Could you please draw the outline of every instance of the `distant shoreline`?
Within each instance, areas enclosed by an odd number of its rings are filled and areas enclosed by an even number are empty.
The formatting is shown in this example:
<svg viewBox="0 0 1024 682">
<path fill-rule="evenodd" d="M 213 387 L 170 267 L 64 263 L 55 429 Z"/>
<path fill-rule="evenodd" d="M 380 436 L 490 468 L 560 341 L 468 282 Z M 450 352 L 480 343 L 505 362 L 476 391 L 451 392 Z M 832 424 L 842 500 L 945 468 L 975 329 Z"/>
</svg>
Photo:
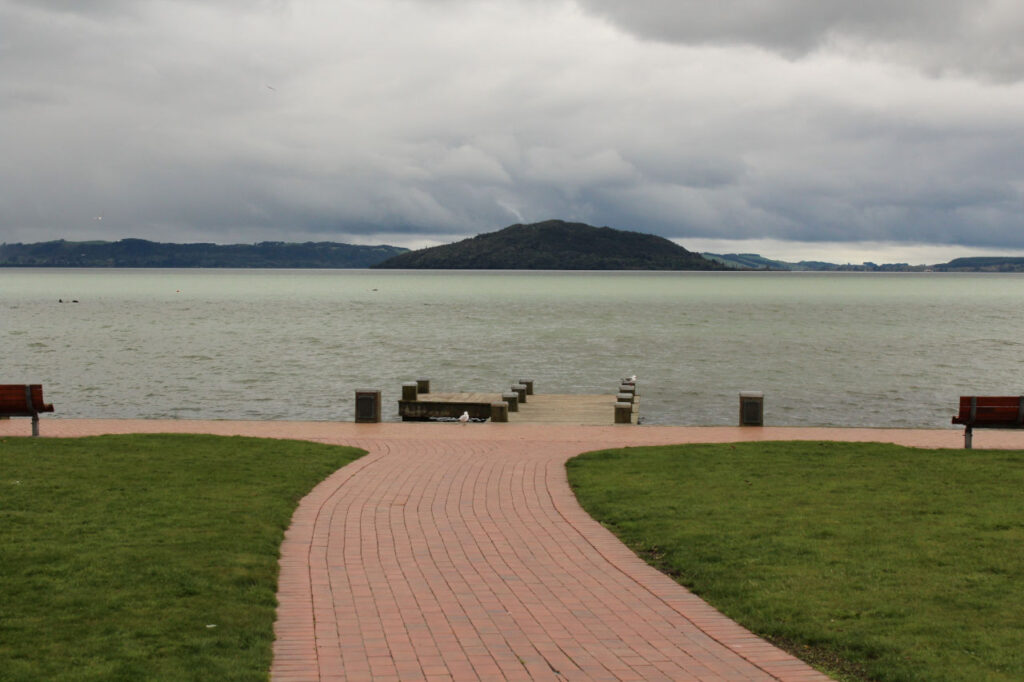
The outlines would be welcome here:
<svg viewBox="0 0 1024 682">
<path fill-rule="evenodd" d="M 611 236 L 618 240 L 608 254 L 596 255 L 574 243 L 575 251 L 564 250 L 559 243 L 582 241 L 556 236 L 530 258 L 521 243 L 506 244 L 505 257 L 489 262 L 461 254 L 445 262 L 424 260 L 422 255 L 480 244 L 501 235 L 514 234 L 511 227 L 493 235 L 483 235 L 460 243 L 413 252 L 406 248 L 384 245 L 369 246 L 330 242 L 265 242 L 233 245 L 161 243 L 138 239 L 80 242 L 61 240 L 28 244 L 0 243 L 0 268 L 151 269 L 252 269 L 359 270 L 372 268 L 449 271 L 485 270 L 583 272 L 639 272 L 716 270 L 790 272 L 941 272 L 1024 273 L 1024 258 L 993 256 L 957 258 L 945 263 L 926 265 L 861 263 L 839 264 L 821 261 L 792 262 L 766 258 L 756 254 L 697 254 L 672 245 L 694 262 L 711 263 L 711 268 L 676 262 L 656 249 L 659 242 L 648 245 L 652 250 L 644 258 L 621 259 L 623 239 L 660 239 L 653 236 L 551 221 L 558 228 L 586 228 L 585 235 L 594 242 Z M 513 227 L 519 229 L 543 227 L 553 228 L 545 224 Z"/>
<path fill-rule="evenodd" d="M 754 268 L 719 270 L 612 269 L 585 269 L 467 268 L 392 268 L 382 269 L 366 267 L 296 266 L 147 266 L 112 265 L 104 266 L 40 265 L 0 264 L 0 271 L 25 270 L 48 271 L 64 270 L 85 271 L 108 271 L 121 270 L 130 271 L 161 270 L 188 271 L 299 271 L 322 272 L 332 271 L 363 272 L 370 274 L 407 273 L 430 274 L 542 274 L 547 273 L 570 274 L 639 274 L 662 275 L 696 274 L 701 275 L 795 275 L 915 275 L 984 274 L 992 275 L 1023 274 L 1024 270 L 956 269 L 935 269 L 931 266 L 924 266 L 919 269 L 859 269 L 851 266 L 833 269 L 782 269 Z"/>
</svg>

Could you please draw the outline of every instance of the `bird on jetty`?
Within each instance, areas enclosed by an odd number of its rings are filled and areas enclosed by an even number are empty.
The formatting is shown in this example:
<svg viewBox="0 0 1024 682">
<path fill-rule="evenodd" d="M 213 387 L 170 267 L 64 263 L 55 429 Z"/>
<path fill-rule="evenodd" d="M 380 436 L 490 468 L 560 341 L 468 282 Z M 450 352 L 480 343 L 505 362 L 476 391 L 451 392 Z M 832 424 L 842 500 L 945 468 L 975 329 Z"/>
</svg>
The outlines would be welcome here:
<svg viewBox="0 0 1024 682">
<path fill-rule="evenodd" d="M 459 417 L 459 421 L 464 425 L 468 422 L 470 418 L 468 412 L 469 411 L 464 411 L 462 415 Z"/>
</svg>

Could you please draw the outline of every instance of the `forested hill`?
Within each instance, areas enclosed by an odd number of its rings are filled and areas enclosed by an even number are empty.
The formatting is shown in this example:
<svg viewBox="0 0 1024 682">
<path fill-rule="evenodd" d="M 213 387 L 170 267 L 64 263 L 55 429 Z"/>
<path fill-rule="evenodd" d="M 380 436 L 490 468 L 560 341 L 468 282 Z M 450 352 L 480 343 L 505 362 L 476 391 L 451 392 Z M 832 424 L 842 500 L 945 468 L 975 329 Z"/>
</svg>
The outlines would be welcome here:
<svg viewBox="0 0 1024 682">
<path fill-rule="evenodd" d="M 400 247 L 354 245 L 330 242 L 307 242 L 303 243 L 265 242 L 250 244 L 220 245 L 209 243 L 178 244 L 153 242 L 140 239 L 124 239 L 116 242 L 100 241 L 73 242 L 62 240 L 29 244 L 0 244 L 0 266 L 43 267 L 248 268 L 365 268 L 409 250 Z"/>
<path fill-rule="evenodd" d="M 934 266 L 935 270 L 947 272 L 1024 272 L 1024 258 L 1018 257 L 1007 257 L 993 256 L 991 257 L 970 257 L 958 258 L 944 264 Z"/>
<path fill-rule="evenodd" d="M 496 232 L 483 234 L 451 244 L 413 251 L 394 257 L 372 267 L 383 268 L 436 269 L 611 270 L 724 270 L 726 266 L 709 260 L 659 236 L 556 220 L 526 225 L 513 225 Z"/>
</svg>

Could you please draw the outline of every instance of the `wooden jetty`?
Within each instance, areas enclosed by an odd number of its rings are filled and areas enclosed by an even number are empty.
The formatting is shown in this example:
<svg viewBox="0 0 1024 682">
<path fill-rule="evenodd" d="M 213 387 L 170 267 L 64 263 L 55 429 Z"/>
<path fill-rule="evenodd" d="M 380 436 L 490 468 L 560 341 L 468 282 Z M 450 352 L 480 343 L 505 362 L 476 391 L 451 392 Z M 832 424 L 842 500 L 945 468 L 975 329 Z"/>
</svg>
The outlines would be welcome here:
<svg viewBox="0 0 1024 682">
<path fill-rule="evenodd" d="M 473 420 L 507 421 L 511 423 L 534 423 L 588 425 L 637 424 L 639 400 L 635 395 L 635 384 L 628 388 L 621 386 L 619 393 L 599 394 L 533 394 L 533 382 L 514 384 L 512 391 L 503 393 L 472 392 L 466 393 L 430 392 L 429 380 L 422 380 L 403 384 L 403 394 L 399 404 L 399 414 L 404 421 L 440 419 L 456 419 L 466 411 Z"/>
</svg>

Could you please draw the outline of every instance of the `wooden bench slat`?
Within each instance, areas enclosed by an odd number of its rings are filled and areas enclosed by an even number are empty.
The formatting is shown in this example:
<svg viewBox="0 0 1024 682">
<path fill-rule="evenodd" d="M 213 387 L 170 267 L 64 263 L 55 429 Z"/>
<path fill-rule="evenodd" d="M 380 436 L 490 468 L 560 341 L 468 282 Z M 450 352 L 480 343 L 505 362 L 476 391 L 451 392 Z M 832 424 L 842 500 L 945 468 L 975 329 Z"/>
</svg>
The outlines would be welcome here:
<svg viewBox="0 0 1024 682">
<path fill-rule="evenodd" d="M 1014 429 L 1024 428 L 1024 395 L 1020 396 L 960 396 L 959 413 L 952 418 L 952 423 L 965 425 L 965 448 L 972 449 L 973 428 Z"/>
<path fill-rule="evenodd" d="M 1016 428 L 1024 426 L 1024 396 L 961 396 L 959 412 L 952 420 L 953 424 L 969 425 L 979 428 Z"/>
<path fill-rule="evenodd" d="M 42 386 L 38 384 L 27 385 L 23 384 L 0 384 L 0 416 L 6 417 L 17 416 L 32 417 L 32 436 L 39 436 L 39 412 L 54 412 L 53 405 L 44 403 L 42 392 Z"/>
<path fill-rule="evenodd" d="M 10 385 L 0 384 L 0 415 L 7 416 L 33 416 L 41 412 L 54 412 L 53 404 L 46 404 L 43 399 L 42 388 L 40 384 L 29 385 L 19 384 Z"/>
</svg>

